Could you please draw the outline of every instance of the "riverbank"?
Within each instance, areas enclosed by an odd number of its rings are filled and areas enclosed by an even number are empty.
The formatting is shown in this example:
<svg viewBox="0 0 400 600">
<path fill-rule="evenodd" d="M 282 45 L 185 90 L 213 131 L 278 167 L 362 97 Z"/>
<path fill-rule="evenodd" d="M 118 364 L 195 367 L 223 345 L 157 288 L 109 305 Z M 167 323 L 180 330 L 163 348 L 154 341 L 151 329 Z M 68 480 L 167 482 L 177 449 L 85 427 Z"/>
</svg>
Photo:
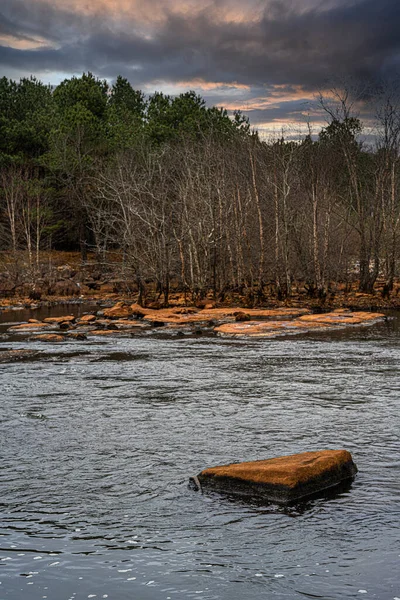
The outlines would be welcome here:
<svg viewBox="0 0 400 600">
<path fill-rule="evenodd" d="M 330 298 L 322 302 L 320 299 L 308 297 L 306 293 L 298 293 L 282 301 L 272 296 L 267 297 L 257 305 L 250 303 L 236 293 L 226 298 L 224 302 L 215 302 L 211 295 L 201 301 L 193 302 L 185 295 L 179 293 L 171 295 L 170 302 L 166 308 L 156 300 L 148 301 L 143 307 L 161 311 L 167 308 L 185 308 L 202 309 L 227 308 L 241 310 L 251 310 L 255 308 L 262 310 L 271 309 L 294 309 L 303 308 L 318 313 L 329 312 L 333 310 L 342 309 L 357 311 L 400 310 L 400 293 L 394 292 L 388 297 L 384 297 L 378 292 L 371 294 L 358 293 L 355 285 L 350 291 L 340 291 Z M 119 302 L 127 304 L 138 304 L 138 294 L 103 293 L 91 292 L 93 293 L 78 296 L 74 295 L 45 295 L 39 300 L 33 301 L 27 296 L 0 297 L 0 311 L 20 310 L 25 309 L 36 310 L 41 308 L 75 304 L 96 304 L 100 306 L 111 306 Z"/>
<path fill-rule="evenodd" d="M 230 289 L 216 295 L 210 291 L 207 295 L 184 293 L 171 281 L 167 306 L 153 282 L 147 282 L 139 295 L 136 282 L 122 269 L 120 253 L 110 254 L 108 264 L 101 264 L 90 254 L 87 262 L 82 264 L 80 254 L 75 252 L 42 252 L 40 265 L 32 271 L 22 253 L 18 257 L 18 269 L 12 261 L 12 257 L 6 253 L 0 253 L 0 310 L 24 308 L 34 309 L 65 304 L 84 303 L 112 304 L 120 301 L 130 304 L 139 303 L 147 308 L 156 309 L 182 307 L 205 308 L 270 309 L 293 308 L 306 308 L 314 312 L 327 312 L 337 309 L 360 310 L 395 310 L 400 308 L 400 281 L 396 280 L 391 291 L 386 288 L 384 279 L 378 279 L 375 285 L 373 294 L 359 293 L 359 283 L 356 279 L 341 283 L 332 283 L 327 286 L 327 293 L 321 296 L 313 294 L 305 281 L 293 282 L 290 296 L 282 299 L 277 294 L 274 285 L 270 282 L 264 286 L 262 295 L 258 294 L 256 289 L 246 291 Z"/>
</svg>

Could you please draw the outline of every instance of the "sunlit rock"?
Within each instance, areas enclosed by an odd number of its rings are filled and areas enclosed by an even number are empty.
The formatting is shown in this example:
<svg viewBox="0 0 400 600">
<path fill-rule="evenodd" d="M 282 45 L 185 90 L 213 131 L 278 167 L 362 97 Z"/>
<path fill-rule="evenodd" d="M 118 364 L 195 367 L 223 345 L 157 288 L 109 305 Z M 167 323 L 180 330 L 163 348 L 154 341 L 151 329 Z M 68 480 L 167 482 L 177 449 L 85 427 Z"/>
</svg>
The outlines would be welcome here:
<svg viewBox="0 0 400 600">
<path fill-rule="evenodd" d="M 362 311 L 351 312 L 349 311 L 339 312 L 335 311 L 330 313 L 320 314 L 306 315 L 299 317 L 299 320 L 308 322 L 309 323 L 321 323 L 329 325 L 347 325 L 352 324 L 356 325 L 367 322 L 374 321 L 384 318 L 384 314 Z"/>
<path fill-rule="evenodd" d="M 215 308 L 199 310 L 195 312 L 188 310 L 183 314 L 175 309 L 164 309 L 156 311 L 148 311 L 143 319 L 150 322 L 157 321 L 161 321 L 167 324 L 178 324 L 183 325 L 197 323 L 206 323 L 210 321 L 221 322 L 227 321 L 234 322 L 238 314 L 244 314 L 248 315 L 250 319 L 284 319 L 297 317 L 311 312 L 307 309 L 288 308 L 276 309 L 247 309 L 245 313 L 235 308 Z"/>
<path fill-rule="evenodd" d="M 215 332 L 221 335 L 234 336 L 263 337 L 274 337 L 278 335 L 286 334 L 299 333 L 313 329 L 321 328 L 325 325 L 321 323 L 308 324 L 296 319 L 290 320 L 268 321 L 252 321 L 231 323 L 227 323 L 220 325 L 215 328 Z"/>
<path fill-rule="evenodd" d="M 133 312 L 131 306 L 122 302 L 118 302 L 112 307 L 104 310 L 104 317 L 108 318 L 117 319 L 121 319 L 126 318 L 132 316 Z"/>
<path fill-rule="evenodd" d="M 324 451 L 308 452 L 271 459 L 231 464 L 206 469 L 192 479 L 196 486 L 204 490 L 216 491 L 240 496 L 261 498 L 268 501 L 284 504 L 298 500 L 335 486 L 354 477 L 357 471 L 356 467 L 349 452 L 345 450 L 322 450 Z"/>
<path fill-rule="evenodd" d="M 136 303 L 135 303 L 131 305 L 132 315 L 139 318 L 143 318 L 146 314 L 151 314 L 155 312 L 154 310 L 143 307 Z"/>
<path fill-rule="evenodd" d="M 321 329 L 345 327 L 352 325 L 360 325 L 368 323 L 372 324 L 384 319 L 386 316 L 380 313 L 364 312 L 336 312 L 321 314 L 309 314 L 301 315 L 296 318 L 289 320 L 259 321 L 238 322 L 234 323 L 229 322 L 220 325 L 214 329 L 219 335 L 232 336 L 265 337 L 274 337 L 278 335 L 301 333 Z"/>
<path fill-rule="evenodd" d="M 44 322 L 47 323 L 57 324 L 65 322 L 73 323 L 76 319 L 76 317 L 72 315 L 66 315 L 68 316 L 54 317 L 49 317 L 44 319 Z"/>
<path fill-rule="evenodd" d="M 41 334 L 31 337 L 33 338 L 29 338 L 33 341 L 38 341 L 52 343 L 56 343 L 64 341 L 65 338 L 61 335 L 55 334 Z"/>
<path fill-rule="evenodd" d="M 96 316 L 91 314 L 87 314 L 89 315 L 85 315 L 80 318 L 79 317 L 78 323 L 80 324 L 84 324 L 91 323 L 95 321 L 96 321 Z"/>
<path fill-rule="evenodd" d="M 8 332 L 26 332 L 43 330 L 47 330 L 54 329 L 52 325 L 48 323 L 38 322 L 32 323 L 24 323 L 12 326 L 8 328 Z"/>
</svg>

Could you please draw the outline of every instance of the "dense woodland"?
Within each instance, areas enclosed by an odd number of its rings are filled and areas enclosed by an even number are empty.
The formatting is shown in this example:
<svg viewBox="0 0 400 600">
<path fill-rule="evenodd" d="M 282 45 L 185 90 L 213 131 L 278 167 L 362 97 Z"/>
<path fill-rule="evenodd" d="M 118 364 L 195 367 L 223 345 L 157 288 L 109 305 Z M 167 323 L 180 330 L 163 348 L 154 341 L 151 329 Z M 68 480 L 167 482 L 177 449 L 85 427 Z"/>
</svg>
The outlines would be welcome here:
<svg viewBox="0 0 400 600">
<path fill-rule="evenodd" d="M 41 253 L 50 249 L 81 251 L 83 265 L 90 258 L 101 272 L 116 271 L 139 292 L 139 301 L 144 301 L 148 286 L 153 285 L 166 305 L 172 289 L 186 292 L 196 300 L 211 292 L 221 300 L 232 289 L 250 298 L 253 303 L 261 302 L 267 293 L 282 299 L 290 296 L 295 285 L 301 284 L 310 296 L 323 297 L 339 285 L 357 279 L 360 291 L 372 292 L 378 278 L 384 278 L 386 294 L 390 294 L 399 271 L 400 183 L 400 113 L 397 93 L 384 89 L 369 100 L 377 121 L 371 146 L 362 142 L 363 125 L 352 112 L 353 103 L 347 91 L 337 92 L 336 98 L 321 99 L 320 106 L 328 123 L 317 136 L 307 135 L 297 141 L 281 138 L 263 142 L 240 112 L 230 117 L 224 109 L 208 108 L 202 98 L 191 91 L 172 98 L 159 92 L 147 97 L 119 76 L 112 88 L 89 73 L 65 80 L 53 90 L 34 78 L 17 81 L 0 79 L 0 273 L 15 285 L 24 280 L 34 287 L 47 279 Z"/>
</svg>

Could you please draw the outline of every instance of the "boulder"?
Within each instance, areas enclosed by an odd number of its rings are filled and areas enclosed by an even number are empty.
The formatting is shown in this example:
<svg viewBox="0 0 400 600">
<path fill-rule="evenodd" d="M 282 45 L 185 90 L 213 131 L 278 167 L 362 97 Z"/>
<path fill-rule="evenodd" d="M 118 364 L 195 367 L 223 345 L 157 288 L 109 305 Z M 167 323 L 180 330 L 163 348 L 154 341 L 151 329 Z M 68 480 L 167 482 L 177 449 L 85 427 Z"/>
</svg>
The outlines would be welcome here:
<svg viewBox="0 0 400 600">
<path fill-rule="evenodd" d="M 58 324 L 63 323 L 71 323 L 75 321 L 75 316 L 71 315 L 66 315 L 68 316 L 54 317 L 49 317 L 44 319 L 44 323 Z"/>
<path fill-rule="evenodd" d="M 56 334 L 41 334 L 39 335 L 34 336 L 30 339 L 33 341 L 39 341 L 52 343 L 56 343 L 64 341 L 64 337 L 60 335 Z"/>
<path fill-rule="evenodd" d="M 8 328 L 8 331 L 13 332 L 11 331 L 26 332 L 40 330 L 48 330 L 53 328 L 50 324 L 46 323 L 38 322 L 32 322 L 34 323 L 28 322 L 30 323 L 23 323 L 18 325 L 14 325 Z"/>
<path fill-rule="evenodd" d="M 83 316 L 78 320 L 79 325 L 80 324 L 87 323 L 91 323 L 95 321 L 96 321 L 96 316 L 91 314 L 88 314 Z"/>
<path fill-rule="evenodd" d="M 299 500 L 327 489 L 336 486 L 346 480 L 353 479 L 358 469 L 353 461 L 350 453 L 345 450 L 322 450 L 324 451 L 309 452 L 276 458 L 214 467 L 203 470 L 198 476 L 191 479 L 200 489 L 215 491 L 239 496 L 261 498 L 266 501 L 284 504 Z"/>
<path fill-rule="evenodd" d="M 143 307 L 136 303 L 135 303 L 131 305 L 132 315 L 138 318 L 142 318 L 147 314 L 151 313 L 152 311 Z"/>
<path fill-rule="evenodd" d="M 132 316 L 133 312 L 131 306 L 122 302 L 117 302 L 113 307 L 104 310 L 104 315 L 106 318 L 119 319 L 123 319 Z"/>
</svg>

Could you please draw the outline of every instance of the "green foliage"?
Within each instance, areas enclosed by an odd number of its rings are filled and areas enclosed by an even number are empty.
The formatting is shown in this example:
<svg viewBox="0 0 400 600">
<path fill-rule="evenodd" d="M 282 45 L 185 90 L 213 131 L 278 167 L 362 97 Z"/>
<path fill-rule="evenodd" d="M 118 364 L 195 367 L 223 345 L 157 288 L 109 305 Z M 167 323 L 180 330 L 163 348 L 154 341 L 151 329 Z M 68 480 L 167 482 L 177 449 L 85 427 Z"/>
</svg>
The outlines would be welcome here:
<svg viewBox="0 0 400 600">
<path fill-rule="evenodd" d="M 148 103 L 146 133 L 153 142 L 160 143 L 179 139 L 182 135 L 199 140 L 210 133 L 223 138 L 239 134 L 250 134 L 250 127 L 248 119 L 242 115 L 240 111 L 234 112 L 234 116 L 232 120 L 225 109 L 216 107 L 208 108 L 203 98 L 194 91 L 188 91 L 174 98 L 158 92 L 151 96 Z"/>
<path fill-rule="evenodd" d="M 143 92 L 133 89 L 130 83 L 125 79 L 119 76 L 112 88 L 108 104 L 107 133 L 111 151 L 116 151 L 128 148 L 134 147 L 137 141 L 142 138 L 147 103 Z"/>
<path fill-rule="evenodd" d="M 90 170 L 99 155 L 103 155 L 106 150 L 108 91 L 108 84 L 104 81 L 97 79 L 90 72 L 81 76 L 65 80 L 54 90 L 53 97 L 55 107 L 52 127 L 49 137 L 49 150 L 43 158 L 42 163 L 61 180 L 62 184 L 73 188 L 75 194 L 79 195 L 78 188 L 83 179 L 90 174 Z"/>
<path fill-rule="evenodd" d="M 319 139 L 323 144 L 327 144 L 331 146 L 342 146 L 357 148 L 358 145 L 356 137 L 362 132 L 362 125 L 359 119 L 354 117 L 348 117 L 343 120 L 333 119 L 331 123 L 320 132 Z"/>
<path fill-rule="evenodd" d="M 29 215 L 30 220 L 44 222 L 43 236 L 68 229 L 64 224 L 68 222 L 76 245 L 80 231 L 85 228 L 85 200 L 91 192 L 91 178 L 98 167 L 116 159 L 122 151 L 138 147 L 145 148 L 180 142 L 183 138 L 198 141 L 211 134 L 222 139 L 238 135 L 250 135 L 249 120 L 237 111 L 231 118 L 224 108 L 207 107 L 204 99 L 192 90 L 174 97 L 157 92 L 147 98 L 142 91 L 133 89 L 128 80 L 119 75 L 111 87 L 103 80 L 96 78 L 91 72 L 63 80 L 54 90 L 33 77 L 14 81 L 5 77 L 0 79 L 0 169 L 19 168 L 25 173 L 34 173 L 24 192 L 26 198 L 37 196 L 51 198 L 51 202 L 40 202 L 40 214 L 36 214 L 36 204 L 32 204 Z M 45 194 L 44 189 L 52 189 L 49 194 Z"/>
<path fill-rule="evenodd" d="M 4 77 L 0 81 L 0 161 L 3 165 L 15 162 L 22 164 L 26 161 L 38 158 L 48 149 L 48 137 L 51 126 L 52 98 L 50 87 L 43 84 L 34 77 L 21 79 L 19 84 Z"/>
<path fill-rule="evenodd" d="M 116 81 L 111 90 L 109 102 L 109 106 L 114 108 L 122 113 L 128 112 L 136 116 L 139 120 L 143 120 L 145 115 L 146 105 L 145 96 L 143 92 L 139 90 L 134 90 L 128 80 L 120 76 L 118 76 Z"/>
<path fill-rule="evenodd" d="M 90 73 L 84 73 L 80 78 L 74 77 L 64 80 L 54 91 L 53 96 L 57 109 L 62 113 L 66 113 L 70 109 L 79 106 L 83 109 L 89 112 L 96 118 L 100 120 L 104 118 L 106 112 L 108 97 L 108 85 L 106 81 L 97 79 Z"/>
</svg>

